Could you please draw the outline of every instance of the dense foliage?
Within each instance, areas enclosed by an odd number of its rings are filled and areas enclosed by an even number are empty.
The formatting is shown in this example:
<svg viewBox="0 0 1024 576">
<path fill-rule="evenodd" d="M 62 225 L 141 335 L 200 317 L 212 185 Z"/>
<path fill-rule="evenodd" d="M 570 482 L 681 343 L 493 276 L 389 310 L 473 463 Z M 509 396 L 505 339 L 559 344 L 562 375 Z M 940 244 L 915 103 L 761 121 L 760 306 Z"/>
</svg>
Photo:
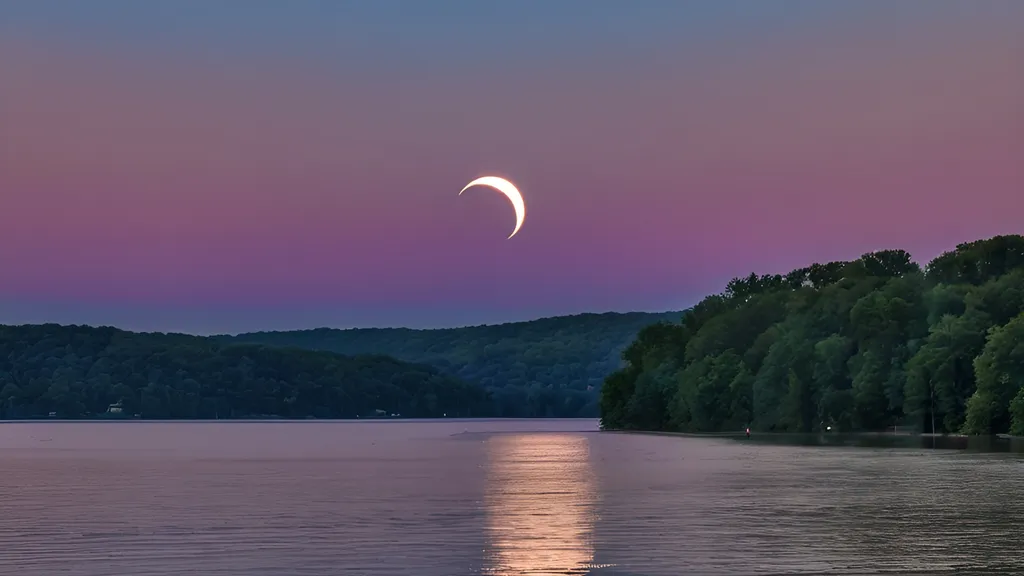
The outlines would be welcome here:
<svg viewBox="0 0 1024 576">
<path fill-rule="evenodd" d="M 0 326 L 0 418 L 131 416 L 138 414 L 141 418 L 237 418 L 242 417 L 349 418 L 399 414 L 404 417 L 493 416 L 495 404 L 482 387 L 439 372 L 433 367 L 402 362 L 385 356 L 344 356 L 332 353 L 292 349 L 277 349 L 255 345 L 225 345 L 213 339 L 179 335 L 129 333 L 111 328 L 44 325 L 36 326 Z"/>
<path fill-rule="evenodd" d="M 1024 435 L 1024 236 L 1002 236 L 957 246 L 920 269 L 905 250 L 891 250 L 866 254 L 856 261 L 817 264 L 782 275 L 752 276 L 731 281 L 722 294 L 708 296 L 676 323 L 662 322 L 644 329 L 622 355 L 627 365 L 608 377 L 601 392 L 601 424 L 607 428 L 705 432 L 734 430 L 749 426 L 762 431 L 879 430 L 902 425 L 926 432 L 984 434 L 1009 432 Z"/>
<path fill-rule="evenodd" d="M 549 318 L 525 322 L 447 329 L 420 330 L 408 329 L 324 329 L 283 332 L 264 332 L 221 337 L 225 341 L 297 347 L 348 354 L 382 353 L 406 361 L 430 364 L 445 372 L 486 387 L 496 399 L 502 416 L 527 417 L 569 417 L 598 415 L 598 391 L 604 378 L 622 366 L 621 352 L 643 327 L 662 320 L 679 320 L 680 312 L 669 313 L 587 314 Z"/>
</svg>

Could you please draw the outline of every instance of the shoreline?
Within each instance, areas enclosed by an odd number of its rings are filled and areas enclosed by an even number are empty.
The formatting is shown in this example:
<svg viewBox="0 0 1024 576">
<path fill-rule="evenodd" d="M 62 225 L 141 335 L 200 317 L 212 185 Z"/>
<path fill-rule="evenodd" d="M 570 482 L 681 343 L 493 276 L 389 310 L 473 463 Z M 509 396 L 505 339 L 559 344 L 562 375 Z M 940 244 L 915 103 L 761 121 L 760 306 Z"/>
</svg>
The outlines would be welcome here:
<svg viewBox="0 0 1024 576">
<path fill-rule="evenodd" d="M 444 422 L 470 422 L 559 421 L 598 421 L 598 418 L 584 417 L 545 418 L 541 417 L 476 417 L 370 418 L 253 418 L 190 419 L 180 418 L 161 419 L 157 418 L 85 418 L 71 419 L 49 418 L 21 419 L 0 419 L 0 425 L 6 424 L 47 423 L 210 423 L 361 423 Z"/>
<path fill-rule="evenodd" d="M 639 430 L 614 429 L 601 429 L 600 432 L 614 434 L 641 435 L 678 437 L 703 438 L 728 438 L 745 437 L 745 432 L 728 432 L 706 433 L 696 433 L 663 431 Z"/>
<path fill-rule="evenodd" d="M 779 438 L 788 436 L 797 437 L 805 437 L 813 435 L 848 438 L 882 438 L 886 437 L 903 438 L 956 438 L 960 439 L 979 438 L 989 438 L 1005 440 L 1024 440 L 1024 436 L 1015 436 L 1007 434 L 995 434 L 987 436 L 972 436 L 958 433 L 954 434 L 931 433 L 887 432 L 864 432 L 810 432 L 806 433 L 790 432 L 751 432 L 751 438 L 765 436 Z M 601 429 L 601 433 L 680 437 L 687 438 L 746 438 L 745 432 L 724 432 L 706 433 L 613 429 Z"/>
</svg>

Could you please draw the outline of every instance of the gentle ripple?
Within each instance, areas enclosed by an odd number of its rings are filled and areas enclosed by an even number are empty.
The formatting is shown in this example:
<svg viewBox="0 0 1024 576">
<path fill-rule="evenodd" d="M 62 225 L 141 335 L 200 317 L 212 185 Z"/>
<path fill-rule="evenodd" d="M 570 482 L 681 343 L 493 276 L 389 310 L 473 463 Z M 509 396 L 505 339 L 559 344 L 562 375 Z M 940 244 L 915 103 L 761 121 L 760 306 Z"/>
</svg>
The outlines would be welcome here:
<svg viewBox="0 0 1024 576">
<path fill-rule="evenodd" d="M 178 575 L 321 575 L 332 574 L 445 576 L 664 575 L 1023 573 L 1024 464 L 1019 455 L 914 449 L 908 450 L 765 445 L 727 440 L 595 433 L 595 422 L 547 420 L 341 423 L 11 423 L 0 425 L 0 573 L 22 576 Z"/>
</svg>

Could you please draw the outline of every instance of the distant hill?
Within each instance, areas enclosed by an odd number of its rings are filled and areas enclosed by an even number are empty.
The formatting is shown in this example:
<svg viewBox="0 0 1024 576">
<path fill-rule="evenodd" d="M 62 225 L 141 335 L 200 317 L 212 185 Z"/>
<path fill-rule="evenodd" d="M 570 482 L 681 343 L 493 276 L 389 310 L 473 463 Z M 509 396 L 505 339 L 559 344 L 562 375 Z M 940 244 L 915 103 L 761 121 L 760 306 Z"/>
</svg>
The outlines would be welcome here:
<svg viewBox="0 0 1024 576">
<path fill-rule="evenodd" d="M 380 355 L 345 356 L 328 352 L 276 348 L 252 344 L 231 345 L 209 338 L 183 335 L 134 333 L 110 328 L 50 325 L 0 326 L 0 418 L 86 418 L 90 417 L 205 418 L 281 417 L 292 418 L 352 418 L 399 414 L 404 417 L 493 416 L 496 412 L 495 402 L 481 386 L 467 382 L 427 365 L 404 362 Z"/>
<path fill-rule="evenodd" d="M 497 397 L 504 416 L 597 416 L 597 391 L 605 377 L 622 367 L 621 353 L 643 327 L 665 320 L 678 322 L 683 312 L 661 313 L 620 313 L 584 314 L 546 318 L 524 322 L 445 329 L 321 329 L 279 332 L 264 332 L 215 337 L 224 342 L 292 347 L 348 354 L 384 354 L 404 361 L 429 364 L 448 374 L 485 386 Z"/>
</svg>

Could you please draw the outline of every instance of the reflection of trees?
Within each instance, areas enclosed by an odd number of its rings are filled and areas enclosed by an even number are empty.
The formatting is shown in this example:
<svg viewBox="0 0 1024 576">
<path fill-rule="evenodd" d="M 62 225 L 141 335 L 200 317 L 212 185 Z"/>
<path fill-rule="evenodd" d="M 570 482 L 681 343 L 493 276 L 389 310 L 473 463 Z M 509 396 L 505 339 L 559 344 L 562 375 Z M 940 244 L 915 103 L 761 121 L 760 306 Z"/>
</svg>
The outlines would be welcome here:
<svg viewBox="0 0 1024 576">
<path fill-rule="evenodd" d="M 578 436 L 540 434 L 496 436 L 489 440 L 489 465 L 486 498 L 487 527 L 489 544 L 485 560 L 489 573 L 503 576 L 522 575 L 540 576 L 589 573 L 593 559 L 592 533 L 595 510 L 596 488 L 589 460 L 589 446 L 586 438 Z"/>
</svg>

